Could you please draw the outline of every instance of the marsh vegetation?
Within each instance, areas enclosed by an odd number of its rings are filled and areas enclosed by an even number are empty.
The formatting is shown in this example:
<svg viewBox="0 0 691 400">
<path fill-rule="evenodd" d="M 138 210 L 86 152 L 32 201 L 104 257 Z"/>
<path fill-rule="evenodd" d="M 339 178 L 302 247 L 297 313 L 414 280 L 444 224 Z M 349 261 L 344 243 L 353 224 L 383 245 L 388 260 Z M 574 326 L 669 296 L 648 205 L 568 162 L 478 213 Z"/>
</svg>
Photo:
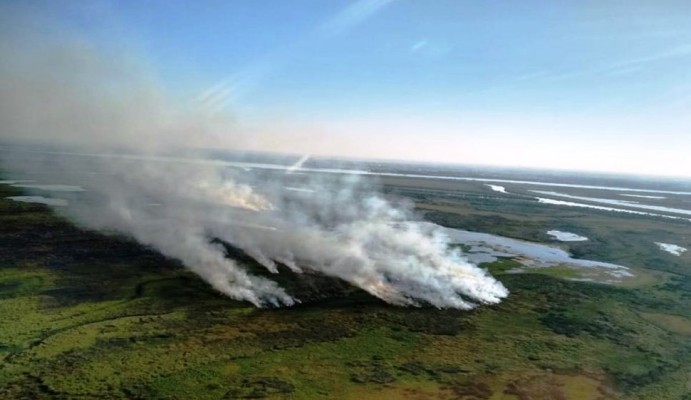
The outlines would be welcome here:
<svg viewBox="0 0 691 400">
<path fill-rule="evenodd" d="M 684 230 L 683 226 L 631 216 L 584 215 L 580 211 L 538 208 L 528 200 L 492 198 L 473 190 L 433 191 L 388 185 L 389 195 L 408 195 L 427 218 L 449 226 L 548 242 L 544 226 L 587 233 L 591 241 L 568 243 L 568 249 L 579 256 L 634 266 L 644 272 L 639 280 L 624 287 L 572 281 L 568 272 L 558 268 L 519 274 L 507 273 L 518 264 L 507 258 L 485 265 L 512 293 L 503 303 L 468 311 L 393 307 L 340 281 L 312 274 L 297 276 L 282 268 L 278 280 L 303 303 L 291 308 L 261 309 L 225 298 L 179 264 L 125 238 L 78 229 L 43 205 L 9 201 L 3 198 L 20 194 L 19 189 L 0 185 L 0 398 L 158 398 L 162 399 L 319 398 L 566 399 L 687 399 L 691 365 L 691 310 L 689 256 L 679 257 L 657 252 L 652 237 Z M 259 267 L 229 246 L 227 253 L 258 273 Z"/>
</svg>

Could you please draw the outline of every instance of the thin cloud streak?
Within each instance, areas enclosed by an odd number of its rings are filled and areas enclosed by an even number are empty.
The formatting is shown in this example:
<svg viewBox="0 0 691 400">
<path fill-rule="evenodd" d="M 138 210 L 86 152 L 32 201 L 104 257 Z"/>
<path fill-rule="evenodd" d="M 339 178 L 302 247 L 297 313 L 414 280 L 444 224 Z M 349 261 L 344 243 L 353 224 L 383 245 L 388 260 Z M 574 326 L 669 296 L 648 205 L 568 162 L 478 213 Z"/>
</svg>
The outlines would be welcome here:
<svg viewBox="0 0 691 400">
<path fill-rule="evenodd" d="M 332 18 L 323 23 L 315 32 L 317 36 L 326 35 L 336 35 L 343 34 L 360 24 L 371 18 L 387 6 L 396 0 L 359 0 L 344 8 Z"/>
<path fill-rule="evenodd" d="M 244 68 L 215 84 L 201 94 L 198 98 L 199 106 L 211 113 L 217 113 L 233 102 L 253 91 L 259 84 L 287 64 L 291 59 L 295 58 L 311 46 L 323 40 L 344 34 L 370 19 L 396 0 L 359 0 L 345 7 L 328 20 L 318 26 L 304 38 L 287 46 L 269 53 Z"/>
<path fill-rule="evenodd" d="M 691 45 L 680 45 L 664 51 L 645 56 L 633 58 L 619 62 L 590 68 L 580 69 L 575 69 L 564 71 L 547 71 L 543 70 L 527 73 L 503 84 L 496 85 L 474 92 L 475 93 L 493 93 L 520 88 L 532 84 L 544 82 L 554 82 L 599 75 L 623 75 L 644 69 L 646 65 L 655 63 L 670 59 L 686 57 L 691 55 Z"/>
</svg>

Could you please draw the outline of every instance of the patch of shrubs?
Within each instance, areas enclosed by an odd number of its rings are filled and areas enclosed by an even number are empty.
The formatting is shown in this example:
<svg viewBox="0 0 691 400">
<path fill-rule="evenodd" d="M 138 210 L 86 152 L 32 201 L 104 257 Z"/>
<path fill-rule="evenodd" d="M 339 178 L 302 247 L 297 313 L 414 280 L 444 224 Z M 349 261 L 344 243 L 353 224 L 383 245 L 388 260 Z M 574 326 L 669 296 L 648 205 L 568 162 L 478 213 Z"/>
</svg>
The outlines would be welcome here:
<svg viewBox="0 0 691 400">
<path fill-rule="evenodd" d="M 259 377 L 252 379 L 244 379 L 238 387 L 232 389 L 225 393 L 222 399 L 260 399 L 277 395 L 288 395 L 294 392 L 294 386 L 290 383 L 274 377 Z"/>
</svg>

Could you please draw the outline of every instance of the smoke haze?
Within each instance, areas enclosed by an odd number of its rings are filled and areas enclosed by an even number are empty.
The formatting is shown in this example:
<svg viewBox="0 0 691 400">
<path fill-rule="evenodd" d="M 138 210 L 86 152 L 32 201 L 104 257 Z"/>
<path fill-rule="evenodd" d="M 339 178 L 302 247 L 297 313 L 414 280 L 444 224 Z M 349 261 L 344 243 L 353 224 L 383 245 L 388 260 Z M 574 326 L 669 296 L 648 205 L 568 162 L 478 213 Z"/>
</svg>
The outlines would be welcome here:
<svg viewBox="0 0 691 400">
<path fill-rule="evenodd" d="M 269 279 L 252 275 L 227 256 L 222 242 L 238 247 L 273 273 L 283 264 L 296 273 L 317 273 L 342 279 L 390 303 L 400 305 L 423 305 L 468 309 L 480 304 L 498 303 L 508 291 L 485 271 L 467 262 L 437 226 L 416 219 L 410 204 L 387 201 L 372 184 L 351 176 L 327 176 L 298 173 L 307 156 L 286 166 L 287 172 L 267 172 L 236 168 L 201 155 L 197 148 L 213 148 L 219 136 L 239 146 L 248 139 L 234 131 L 231 119 L 180 105 L 169 96 L 143 60 L 126 52 L 99 49 L 83 38 L 60 31 L 40 34 L 25 27 L 36 26 L 36 21 L 12 21 L 6 16 L 0 29 L 0 138 L 3 142 L 59 146 L 60 151 L 29 152 L 4 149 L 3 168 L 14 178 L 27 177 L 30 171 L 50 171 L 59 176 L 60 182 L 44 182 L 83 186 L 85 192 L 72 195 L 63 211 L 78 224 L 89 228 L 124 234 L 181 262 L 227 296 L 262 306 L 292 305 L 300 300 Z"/>
</svg>

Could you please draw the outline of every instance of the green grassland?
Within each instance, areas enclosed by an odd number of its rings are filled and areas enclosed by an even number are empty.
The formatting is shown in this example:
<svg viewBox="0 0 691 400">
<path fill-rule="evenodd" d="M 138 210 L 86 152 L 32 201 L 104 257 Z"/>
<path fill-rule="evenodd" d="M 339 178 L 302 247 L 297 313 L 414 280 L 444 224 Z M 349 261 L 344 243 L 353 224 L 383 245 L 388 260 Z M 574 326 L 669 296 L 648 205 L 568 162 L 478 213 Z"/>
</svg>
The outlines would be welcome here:
<svg viewBox="0 0 691 400">
<path fill-rule="evenodd" d="M 691 399 L 691 267 L 689 261 L 653 252 L 647 243 L 653 235 L 684 233 L 681 225 L 647 219 L 534 208 L 527 200 L 486 199 L 481 187 L 443 191 L 388 185 L 387 192 L 414 198 L 418 210 L 432 220 L 448 225 L 548 242 L 544 227 L 575 231 L 593 238 L 592 243 L 570 245 L 570 250 L 582 256 L 636 266 L 649 278 L 628 287 L 569 281 L 569 270 L 557 269 L 549 273 L 511 274 L 516 262 L 507 259 L 486 266 L 512 291 L 502 304 L 467 311 L 393 307 L 343 283 L 310 274 L 300 277 L 283 274 L 278 278 L 303 304 L 286 309 L 260 309 L 223 297 L 177 263 L 121 237 L 81 230 L 43 206 L 6 201 L 5 196 L 17 194 L 16 189 L 0 184 L 0 398 L 17 399 L 114 399 L 301 399 L 324 398 L 359 399 Z M 259 274 L 256 264 L 229 248 L 229 254 Z"/>
</svg>

